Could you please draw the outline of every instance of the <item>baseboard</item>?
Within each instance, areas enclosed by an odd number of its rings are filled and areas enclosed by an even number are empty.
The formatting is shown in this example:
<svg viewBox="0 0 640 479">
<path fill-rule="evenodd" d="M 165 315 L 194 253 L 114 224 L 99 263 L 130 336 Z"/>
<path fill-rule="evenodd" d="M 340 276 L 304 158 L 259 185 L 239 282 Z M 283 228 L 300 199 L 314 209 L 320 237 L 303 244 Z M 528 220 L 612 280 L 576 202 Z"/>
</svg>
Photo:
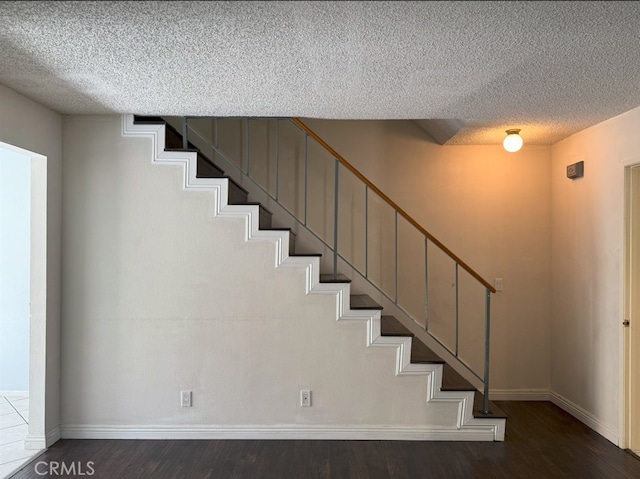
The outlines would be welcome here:
<svg viewBox="0 0 640 479">
<path fill-rule="evenodd" d="M 625 451 L 632 455 L 633 456 L 637 459 L 640 460 L 640 450 L 625 449 Z"/>
<path fill-rule="evenodd" d="M 612 429 L 595 418 L 592 414 L 563 396 L 555 392 L 551 391 L 551 402 L 573 416 L 610 441 L 616 445 L 619 445 L 619 436 L 618 432 Z"/>
<path fill-rule="evenodd" d="M 202 440 L 223 439 L 271 440 L 275 439 L 286 440 L 396 440 L 419 441 L 494 441 L 494 428 L 483 427 L 458 429 L 454 428 L 436 428 L 393 426 L 389 427 L 383 426 L 285 426 L 273 427 L 251 426 L 162 426 L 135 425 L 127 426 L 94 425 L 70 425 L 61 427 L 61 438 L 66 439 L 180 439 Z"/>
<path fill-rule="evenodd" d="M 492 389 L 490 392 L 490 399 L 493 401 L 550 401 L 550 391 L 547 389 Z"/>
<path fill-rule="evenodd" d="M 47 433 L 46 436 L 46 447 L 48 447 L 52 445 L 61 439 L 61 431 L 60 427 L 57 427 Z"/>
<path fill-rule="evenodd" d="M 24 396 L 28 397 L 29 395 L 29 391 L 27 390 L 0 390 L 0 396 L 15 396 L 24 397 Z"/>
<path fill-rule="evenodd" d="M 25 440 L 25 449 L 32 450 L 46 449 L 47 448 L 56 442 L 61 438 L 61 431 L 58 426 L 44 435 L 40 435 L 28 434 Z"/>
</svg>

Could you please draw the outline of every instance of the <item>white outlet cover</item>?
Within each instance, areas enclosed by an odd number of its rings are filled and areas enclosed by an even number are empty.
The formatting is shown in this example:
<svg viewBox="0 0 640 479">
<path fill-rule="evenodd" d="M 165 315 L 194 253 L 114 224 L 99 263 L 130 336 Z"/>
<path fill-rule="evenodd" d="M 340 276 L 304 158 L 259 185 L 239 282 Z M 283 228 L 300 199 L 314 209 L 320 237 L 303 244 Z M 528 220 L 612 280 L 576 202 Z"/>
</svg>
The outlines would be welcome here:
<svg viewBox="0 0 640 479">
<path fill-rule="evenodd" d="M 190 391 L 181 391 L 181 407 L 191 407 L 192 405 L 192 392 Z"/>
<path fill-rule="evenodd" d="M 300 393 L 300 403 L 301 407 L 311 407 L 311 391 L 309 390 L 301 390 Z"/>
</svg>

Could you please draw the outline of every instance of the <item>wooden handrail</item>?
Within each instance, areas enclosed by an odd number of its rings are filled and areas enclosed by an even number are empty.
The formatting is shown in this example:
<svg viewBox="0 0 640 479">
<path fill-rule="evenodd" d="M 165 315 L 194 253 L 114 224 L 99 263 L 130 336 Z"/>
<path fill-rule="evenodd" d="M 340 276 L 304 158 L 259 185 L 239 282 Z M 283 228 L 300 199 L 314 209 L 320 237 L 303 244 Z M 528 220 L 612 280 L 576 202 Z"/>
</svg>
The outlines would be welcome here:
<svg viewBox="0 0 640 479">
<path fill-rule="evenodd" d="M 404 218 L 417 229 L 427 238 L 458 264 L 466 271 L 484 286 L 493 293 L 496 293 L 496 289 L 492 285 L 469 266 L 424 228 L 414 219 L 377 187 L 352 165 L 331 147 L 302 121 L 298 118 L 293 118 L 294 122 L 310 136 L 313 138 L 335 158 L 345 167 L 377 194 L 388 204 L 393 208 Z"/>
</svg>

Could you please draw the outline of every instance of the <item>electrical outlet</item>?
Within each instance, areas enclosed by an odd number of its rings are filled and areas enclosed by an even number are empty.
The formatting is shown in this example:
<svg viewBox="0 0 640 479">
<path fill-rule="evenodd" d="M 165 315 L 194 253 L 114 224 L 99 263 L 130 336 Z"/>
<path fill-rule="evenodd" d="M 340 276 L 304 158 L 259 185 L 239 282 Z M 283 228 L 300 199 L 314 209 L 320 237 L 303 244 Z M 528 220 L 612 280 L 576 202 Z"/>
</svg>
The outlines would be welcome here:
<svg viewBox="0 0 640 479">
<path fill-rule="evenodd" d="M 301 390 L 300 393 L 300 401 L 301 407 L 311 407 L 311 391 L 309 390 Z"/>
<path fill-rule="evenodd" d="M 191 407 L 192 405 L 192 391 L 181 391 L 181 407 Z"/>
</svg>

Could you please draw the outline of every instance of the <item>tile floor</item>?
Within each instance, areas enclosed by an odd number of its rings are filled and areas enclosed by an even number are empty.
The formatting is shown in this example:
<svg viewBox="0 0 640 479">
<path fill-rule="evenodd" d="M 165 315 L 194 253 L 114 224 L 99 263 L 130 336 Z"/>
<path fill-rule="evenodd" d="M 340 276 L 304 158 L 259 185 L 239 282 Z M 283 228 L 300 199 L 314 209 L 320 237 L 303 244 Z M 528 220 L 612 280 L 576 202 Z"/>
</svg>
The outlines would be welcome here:
<svg viewBox="0 0 640 479">
<path fill-rule="evenodd" d="M 34 456 L 41 451 L 33 450 L 25 450 L 24 443 L 28 431 L 29 411 L 29 398 L 26 396 L 0 396 L 0 479 L 8 477 Z"/>
</svg>

